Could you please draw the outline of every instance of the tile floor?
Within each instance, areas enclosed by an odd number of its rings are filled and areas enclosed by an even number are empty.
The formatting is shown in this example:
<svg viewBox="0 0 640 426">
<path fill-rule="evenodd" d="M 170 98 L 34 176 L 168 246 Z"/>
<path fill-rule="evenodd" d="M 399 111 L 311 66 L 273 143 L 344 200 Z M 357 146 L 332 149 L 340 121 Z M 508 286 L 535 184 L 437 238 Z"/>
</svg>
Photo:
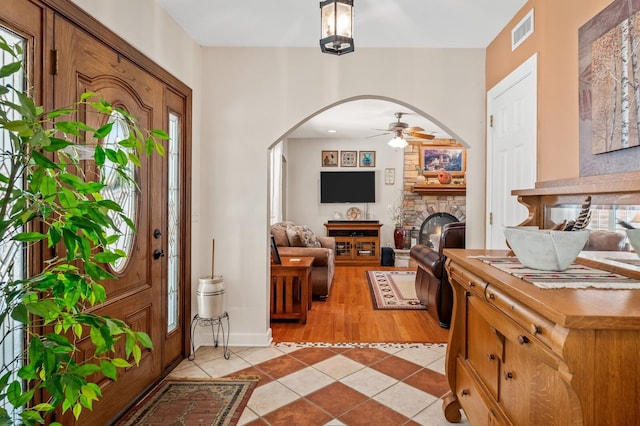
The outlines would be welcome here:
<svg viewBox="0 0 640 426">
<path fill-rule="evenodd" d="M 261 377 L 238 424 L 240 425 L 449 425 L 443 416 L 441 398 L 448 390 L 444 369 L 446 345 L 438 344 L 362 344 L 280 343 L 264 348 L 231 348 L 230 360 L 224 359 L 222 349 L 208 346 L 198 348 L 194 361 L 184 360 L 168 377 L 186 377 L 190 378 L 256 376 Z M 469 424 L 463 416 L 463 424 Z"/>
</svg>

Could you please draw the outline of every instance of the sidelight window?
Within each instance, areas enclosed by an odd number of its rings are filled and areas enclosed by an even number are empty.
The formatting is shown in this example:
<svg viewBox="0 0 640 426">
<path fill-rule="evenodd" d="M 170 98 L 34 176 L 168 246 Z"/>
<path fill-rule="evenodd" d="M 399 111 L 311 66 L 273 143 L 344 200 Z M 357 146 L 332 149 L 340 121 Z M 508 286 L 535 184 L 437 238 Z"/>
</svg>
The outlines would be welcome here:
<svg viewBox="0 0 640 426">
<path fill-rule="evenodd" d="M 6 283 L 26 278 L 26 262 L 25 258 L 26 246 L 22 243 L 10 240 L 14 235 L 23 231 L 23 227 L 11 230 L 0 239 L 0 281 L 4 287 Z M 23 329 L 14 320 L 7 316 L 3 321 L 0 338 L 0 357 L 3 366 L 10 366 L 13 372 L 9 380 L 13 381 L 17 379 L 17 371 L 23 366 Z M 7 177 L 10 167 L 11 153 L 15 150 L 6 131 L 0 129 L 0 174 Z M 1 80 L 5 84 L 10 84 L 25 91 L 26 83 L 23 73 L 18 72 Z M 27 44 L 24 39 L 0 27 L 0 34 L 10 45 L 21 44 L 24 52 Z M 14 422 L 17 422 L 19 412 L 14 410 L 12 405 L 7 403 L 6 397 L 1 402 Z M 6 52 L 0 50 L 0 67 L 4 66 L 16 60 Z M 5 312 L 7 308 L 5 299 L 0 292 L 0 311 Z M 6 95 L 8 102 L 20 103 L 11 97 L 16 95 L 12 92 Z M 17 116 L 6 118 L 17 119 L 21 117 Z M 18 182 L 18 186 L 22 188 L 22 182 Z M 0 371 L 1 376 L 7 371 Z M 10 114 L 15 112 L 10 110 Z"/>
<path fill-rule="evenodd" d="M 176 115 L 170 112 L 169 119 L 168 179 L 168 245 L 167 262 L 168 308 L 168 332 L 175 330 L 179 324 L 179 297 L 180 281 L 179 258 L 180 254 L 179 249 L 180 245 L 179 236 L 179 228 L 180 166 L 180 154 L 179 150 L 180 144 L 180 118 Z"/>
</svg>

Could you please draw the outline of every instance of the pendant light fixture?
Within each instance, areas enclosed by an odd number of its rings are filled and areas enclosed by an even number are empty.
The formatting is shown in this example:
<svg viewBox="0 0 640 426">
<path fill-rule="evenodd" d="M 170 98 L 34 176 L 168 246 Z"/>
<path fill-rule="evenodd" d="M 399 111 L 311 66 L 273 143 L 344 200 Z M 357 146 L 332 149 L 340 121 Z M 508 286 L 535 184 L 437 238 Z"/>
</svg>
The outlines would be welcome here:
<svg viewBox="0 0 640 426">
<path fill-rule="evenodd" d="M 404 149 L 408 144 L 404 138 L 403 139 L 402 132 L 400 131 L 396 131 L 395 134 L 394 138 L 388 142 L 388 145 L 393 148 L 397 150 L 398 149 Z"/>
<path fill-rule="evenodd" d="M 320 2 L 321 14 L 321 36 L 320 45 L 322 52 L 331 54 L 340 55 L 354 51 L 353 32 L 353 0 L 328 0 Z"/>
</svg>

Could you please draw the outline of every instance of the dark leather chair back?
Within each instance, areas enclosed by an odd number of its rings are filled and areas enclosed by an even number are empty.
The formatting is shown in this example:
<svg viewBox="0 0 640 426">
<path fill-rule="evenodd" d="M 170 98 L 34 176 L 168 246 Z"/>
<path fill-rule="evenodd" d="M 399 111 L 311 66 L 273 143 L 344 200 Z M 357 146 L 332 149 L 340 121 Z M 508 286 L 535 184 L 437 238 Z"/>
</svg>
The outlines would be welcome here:
<svg viewBox="0 0 640 426">
<path fill-rule="evenodd" d="M 466 228 L 466 222 L 452 222 L 444 225 L 442 229 L 440 240 L 439 249 L 439 254 L 443 257 L 443 248 L 465 248 Z"/>
<path fill-rule="evenodd" d="M 443 254 L 444 248 L 465 248 L 466 226 L 464 222 L 446 223 L 442 228 L 438 252 L 434 251 L 426 245 L 415 245 L 410 252 L 410 256 L 416 263 L 418 267 L 415 284 L 417 295 L 421 303 L 425 305 L 431 314 L 443 328 L 449 328 L 452 313 L 453 301 L 452 289 L 444 264 L 447 258 Z"/>
</svg>

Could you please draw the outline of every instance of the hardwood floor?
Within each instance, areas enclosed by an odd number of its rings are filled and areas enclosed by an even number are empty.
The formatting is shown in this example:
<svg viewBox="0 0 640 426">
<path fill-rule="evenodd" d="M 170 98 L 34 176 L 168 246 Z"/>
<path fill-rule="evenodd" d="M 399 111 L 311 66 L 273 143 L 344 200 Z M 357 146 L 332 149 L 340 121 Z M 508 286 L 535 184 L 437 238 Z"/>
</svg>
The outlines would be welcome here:
<svg viewBox="0 0 640 426">
<path fill-rule="evenodd" d="M 363 267 L 341 266 L 336 268 L 330 296 L 326 302 L 314 300 L 306 324 L 285 320 L 271 321 L 274 342 L 325 342 L 334 343 L 343 342 L 358 343 L 446 343 L 448 338 L 448 330 L 441 328 L 435 320 L 430 317 L 426 310 L 374 310 L 365 274 L 366 270 L 408 270 L 416 268 L 399 268 L 376 266 Z"/>
</svg>

